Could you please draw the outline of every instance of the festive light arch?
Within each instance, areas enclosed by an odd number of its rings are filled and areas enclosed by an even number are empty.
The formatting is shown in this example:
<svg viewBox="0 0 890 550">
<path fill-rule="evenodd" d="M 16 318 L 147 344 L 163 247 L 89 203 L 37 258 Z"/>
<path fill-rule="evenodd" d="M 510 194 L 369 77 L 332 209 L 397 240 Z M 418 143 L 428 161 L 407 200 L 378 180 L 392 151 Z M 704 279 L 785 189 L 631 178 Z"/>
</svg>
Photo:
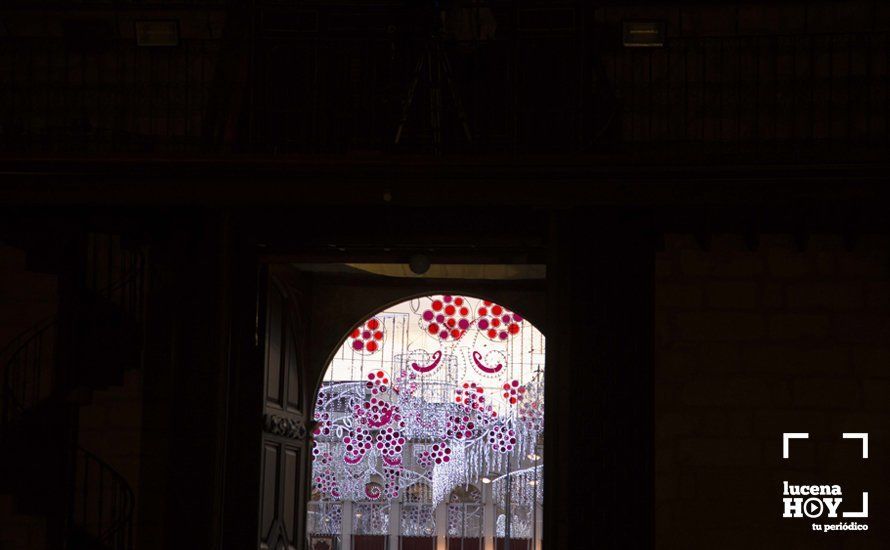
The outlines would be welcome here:
<svg viewBox="0 0 890 550">
<path fill-rule="evenodd" d="M 312 499 L 323 502 L 380 502 L 413 500 L 414 487 L 428 486 L 427 501 L 433 506 L 447 501 L 457 488 L 477 488 L 490 483 L 494 498 L 504 498 L 504 491 L 511 491 L 510 502 L 534 506 L 541 501 L 544 422 L 544 373 L 545 339 L 542 333 L 521 315 L 503 305 L 471 296 L 443 294 L 410 299 L 375 313 L 352 329 L 327 365 L 315 402 L 312 456 Z"/>
</svg>

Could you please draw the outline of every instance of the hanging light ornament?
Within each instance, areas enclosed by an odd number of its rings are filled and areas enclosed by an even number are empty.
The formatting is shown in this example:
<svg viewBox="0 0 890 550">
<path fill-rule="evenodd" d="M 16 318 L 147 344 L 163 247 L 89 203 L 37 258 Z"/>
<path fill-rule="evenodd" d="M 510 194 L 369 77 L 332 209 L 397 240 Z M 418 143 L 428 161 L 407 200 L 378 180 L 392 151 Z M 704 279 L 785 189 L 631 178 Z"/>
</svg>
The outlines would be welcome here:
<svg viewBox="0 0 890 550">
<path fill-rule="evenodd" d="M 543 383 L 540 366 L 531 364 L 531 353 L 543 354 L 543 337 L 518 314 L 496 303 L 451 295 L 439 295 L 412 301 L 377 315 L 353 330 L 337 357 L 349 362 L 349 372 L 370 367 L 362 376 L 343 379 L 344 367 L 333 363 L 316 400 L 313 458 L 313 489 L 322 500 L 380 501 L 398 499 L 404 490 L 417 482 L 430 485 L 432 505 L 445 501 L 456 486 L 492 482 L 496 496 L 502 492 L 503 478 L 492 472 L 506 472 L 508 459 L 513 464 L 535 464 L 524 484 L 517 481 L 526 474 L 511 474 L 517 502 L 534 502 L 536 494 L 543 494 L 539 485 L 541 461 L 536 453 L 543 430 Z"/>
</svg>

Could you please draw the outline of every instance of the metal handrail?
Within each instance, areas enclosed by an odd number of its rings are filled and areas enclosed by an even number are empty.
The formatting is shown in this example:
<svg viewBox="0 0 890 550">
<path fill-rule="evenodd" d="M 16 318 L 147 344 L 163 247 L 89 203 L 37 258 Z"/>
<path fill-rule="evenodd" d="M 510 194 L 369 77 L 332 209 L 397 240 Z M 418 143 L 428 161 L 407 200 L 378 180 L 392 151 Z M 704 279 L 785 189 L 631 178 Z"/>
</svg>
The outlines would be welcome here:
<svg viewBox="0 0 890 550">
<path fill-rule="evenodd" d="M 133 547 L 132 521 L 135 502 L 132 489 L 122 475 L 93 453 L 77 446 L 74 455 L 75 475 L 71 485 L 72 495 L 68 515 L 69 526 L 76 527 L 114 550 L 128 550 Z M 5 432 L 15 419 L 47 397 L 51 392 L 41 392 L 44 386 L 52 387 L 51 380 L 48 384 L 43 368 L 53 364 L 54 332 L 58 325 L 58 315 L 52 315 L 19 334 L 0 350 L 0 365 L 3 377 L 0 393 L 2 404 L 0 411 L 0 431 Z M 144 271 L 143 256 L 137 253 L 132 269 L 117 280 L 95 291 L 96 295 L 114 301 L 114 293 L 121 291 L 119 306 L 127 312 L 139 315 L 142 308 L 141 284 Z M 107 479 L 109 492 L 108 518 L 105 522 L 105 485 Z M 91 469 L 98 475 L 96 486 L 89 483 Z M 90 517 L 90 502 L 97 513 Z M 132 293 L 127 293 L 128 287 L 134 287 Z M 93 501 L 88 500 L 92 489 Z M 93 516 L 95 528 L 91 530 Z M 83 463 L 83 471 L 77 466 Z M 76 493 L 79 485 L 82 493 Z M 83 507 L 77 508 L 78 501 Z"/>
<path fill-rule="evenodd" d="M 53 342 L 50 342 L 47 351 L 44 337 L 55 329 L 57 319 L 54 315 L 36 324 L 14 340 L 13 344 L 20 339 L 17 346 L 7 346 L 11 351 L 0 353 L 0 364 L 3 368 L 3 384 L 0 390 L 3 406 L 0 419 L 0 426 L 5 428 L 15 418 L 27 409 L 29 388 L 33 398 L 29 404 L 33 405 L 41 400 L 41 391 L 43 380 L 43 366 L 51 364 Z M 16 369 L 14 367 L 28 363 L 32 349 L 36 357 L 32 363 L 34 372 L 28 377 L 28 368 Z M 20 384 L 13 384 L 13 377 L 16 377 Z"/>
<path fill-rule="evenodd" d="M 3 384 L 0 388 L 0 396 L 2 403 L 0 426 L 11 424 L 11 420 L 47 396 L 41 394 L 42 384 L 46 383 L 44 368 L 52 364 L 52 349 L 54 345 L 53 336 L 58 319 L 57 315 L 52 315 L 24 331 L 4 347 L 0 352 L 0 368 L 2 368 Z M 97 291 L 97 295 L 110 299 L 114 292 L 126 288 L 132 282 L 143 277 L 141 257 L 137 262 L 137 267 L 120 279 Z M 135 312 L 141 310 L 141 303 L 137 302 L 134 307 Z M 12 378 L 16 378 L 21 384 L 15 384 Z M 35 352 L 33 358 L 29 357 L 31 350 Z M 137 291 L 137 301 L 142 298 Z M 28 395 L 29 389 L 32 395 Z"/>
<path fill-rule="evenodd" d="M 69 523 L 113 550 L 130 550 L 133 546 L 133 514 L 135 506 L 135 498 L 132 489 L 123 476 L 106 462 L 91 452 L 77 445 L 74 458 L 75 474 L 69 512 Z M 91 472 L 96 479 L 97 483 L 90 484 Z"/>
<path fill-rule="evenodd" d="M 3 364 L 8 356 L 15 354 L 19 349 L 21 344 L 30 338 L 32 334 L 41 330 L 47 325 L 55 322 L 56 315 L 54 314 L 39 321 L 18 334 L 6 343 L 0 350 L 0 364 Z"/>
</svg>

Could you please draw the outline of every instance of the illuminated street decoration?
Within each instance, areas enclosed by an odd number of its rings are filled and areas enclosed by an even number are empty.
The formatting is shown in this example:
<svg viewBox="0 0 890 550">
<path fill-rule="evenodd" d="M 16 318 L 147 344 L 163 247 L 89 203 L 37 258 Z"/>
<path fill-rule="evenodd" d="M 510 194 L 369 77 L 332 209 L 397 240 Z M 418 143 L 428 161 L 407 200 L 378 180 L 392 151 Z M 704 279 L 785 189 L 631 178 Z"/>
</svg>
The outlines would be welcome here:
<svg viewBox="0 0 890 550">
<path fill-rule="evenodd" d="M 372 354 L 380 350 L 384 342 L 385 332 L 383 324 L 376 318 L 371 318 L 360 327 L 355 328 L 350 335 L 350 348 L 354 351 L 366 355 Z"/>
<path fill-rule="evenodd" d="M 329 365 L 315 405 L 312 458 L 313 501 L 327 504 L 326 524 L 339 522 L 339 508 L 329 506 L 342 501 L 364 502 L 405 501 L 406 488 L 421 484 L 430 488 L 427 504 L 435 506 L 446 501 L 456 488 L 481 487 L 482 478 L 492 478 L 492 497 L 506 499 L 505 490 L 512 491 L 511 499 L 517 506 L 540 504 L 544 405 L 544 336 L 519 314 L 491 301 L 456 295 L 439 295 L 410 300 L 372 316 L 351 332 Z M 420 507 L 404 520 L 412 532 L 428 532 L 430 507 Z M 379 506 L 366 506 L 369 516 L 361 516 L 364 524 L 379 511 Z M 383 529 L 375 524 L 369 531 Z"/>
</svg>

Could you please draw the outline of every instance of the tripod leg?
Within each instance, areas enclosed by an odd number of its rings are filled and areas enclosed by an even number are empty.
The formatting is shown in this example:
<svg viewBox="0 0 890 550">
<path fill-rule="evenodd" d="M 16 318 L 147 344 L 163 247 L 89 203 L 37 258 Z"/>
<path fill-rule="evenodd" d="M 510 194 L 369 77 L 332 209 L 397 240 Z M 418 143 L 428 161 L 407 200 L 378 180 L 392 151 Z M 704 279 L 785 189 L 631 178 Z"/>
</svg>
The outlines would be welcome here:
<svg viewBox="0 0 890 550">
<path fill-rule="evenodd" d="M 424 62 L 427 52 L 423 52 L 419 57 L 415 67 L 413 76 L 409 84 L 406 98 L 403 105 L 399 123 L 396 133 L 394 143 L 398 144 L 405 126 L 408 120 L 410 108 L 413 102 L 416 89 L 424 66 Z"/>
<path fill-rule="evenodd" d="M 472 138 L 467 115 L 460 98 L 452 73 L 451 65 L 446 51 L 441 51 L 441 59 L 447 84 L 455 106 L 458 117 L 461 123 L 468 143 L 472 143 Z"/>
</svg>

